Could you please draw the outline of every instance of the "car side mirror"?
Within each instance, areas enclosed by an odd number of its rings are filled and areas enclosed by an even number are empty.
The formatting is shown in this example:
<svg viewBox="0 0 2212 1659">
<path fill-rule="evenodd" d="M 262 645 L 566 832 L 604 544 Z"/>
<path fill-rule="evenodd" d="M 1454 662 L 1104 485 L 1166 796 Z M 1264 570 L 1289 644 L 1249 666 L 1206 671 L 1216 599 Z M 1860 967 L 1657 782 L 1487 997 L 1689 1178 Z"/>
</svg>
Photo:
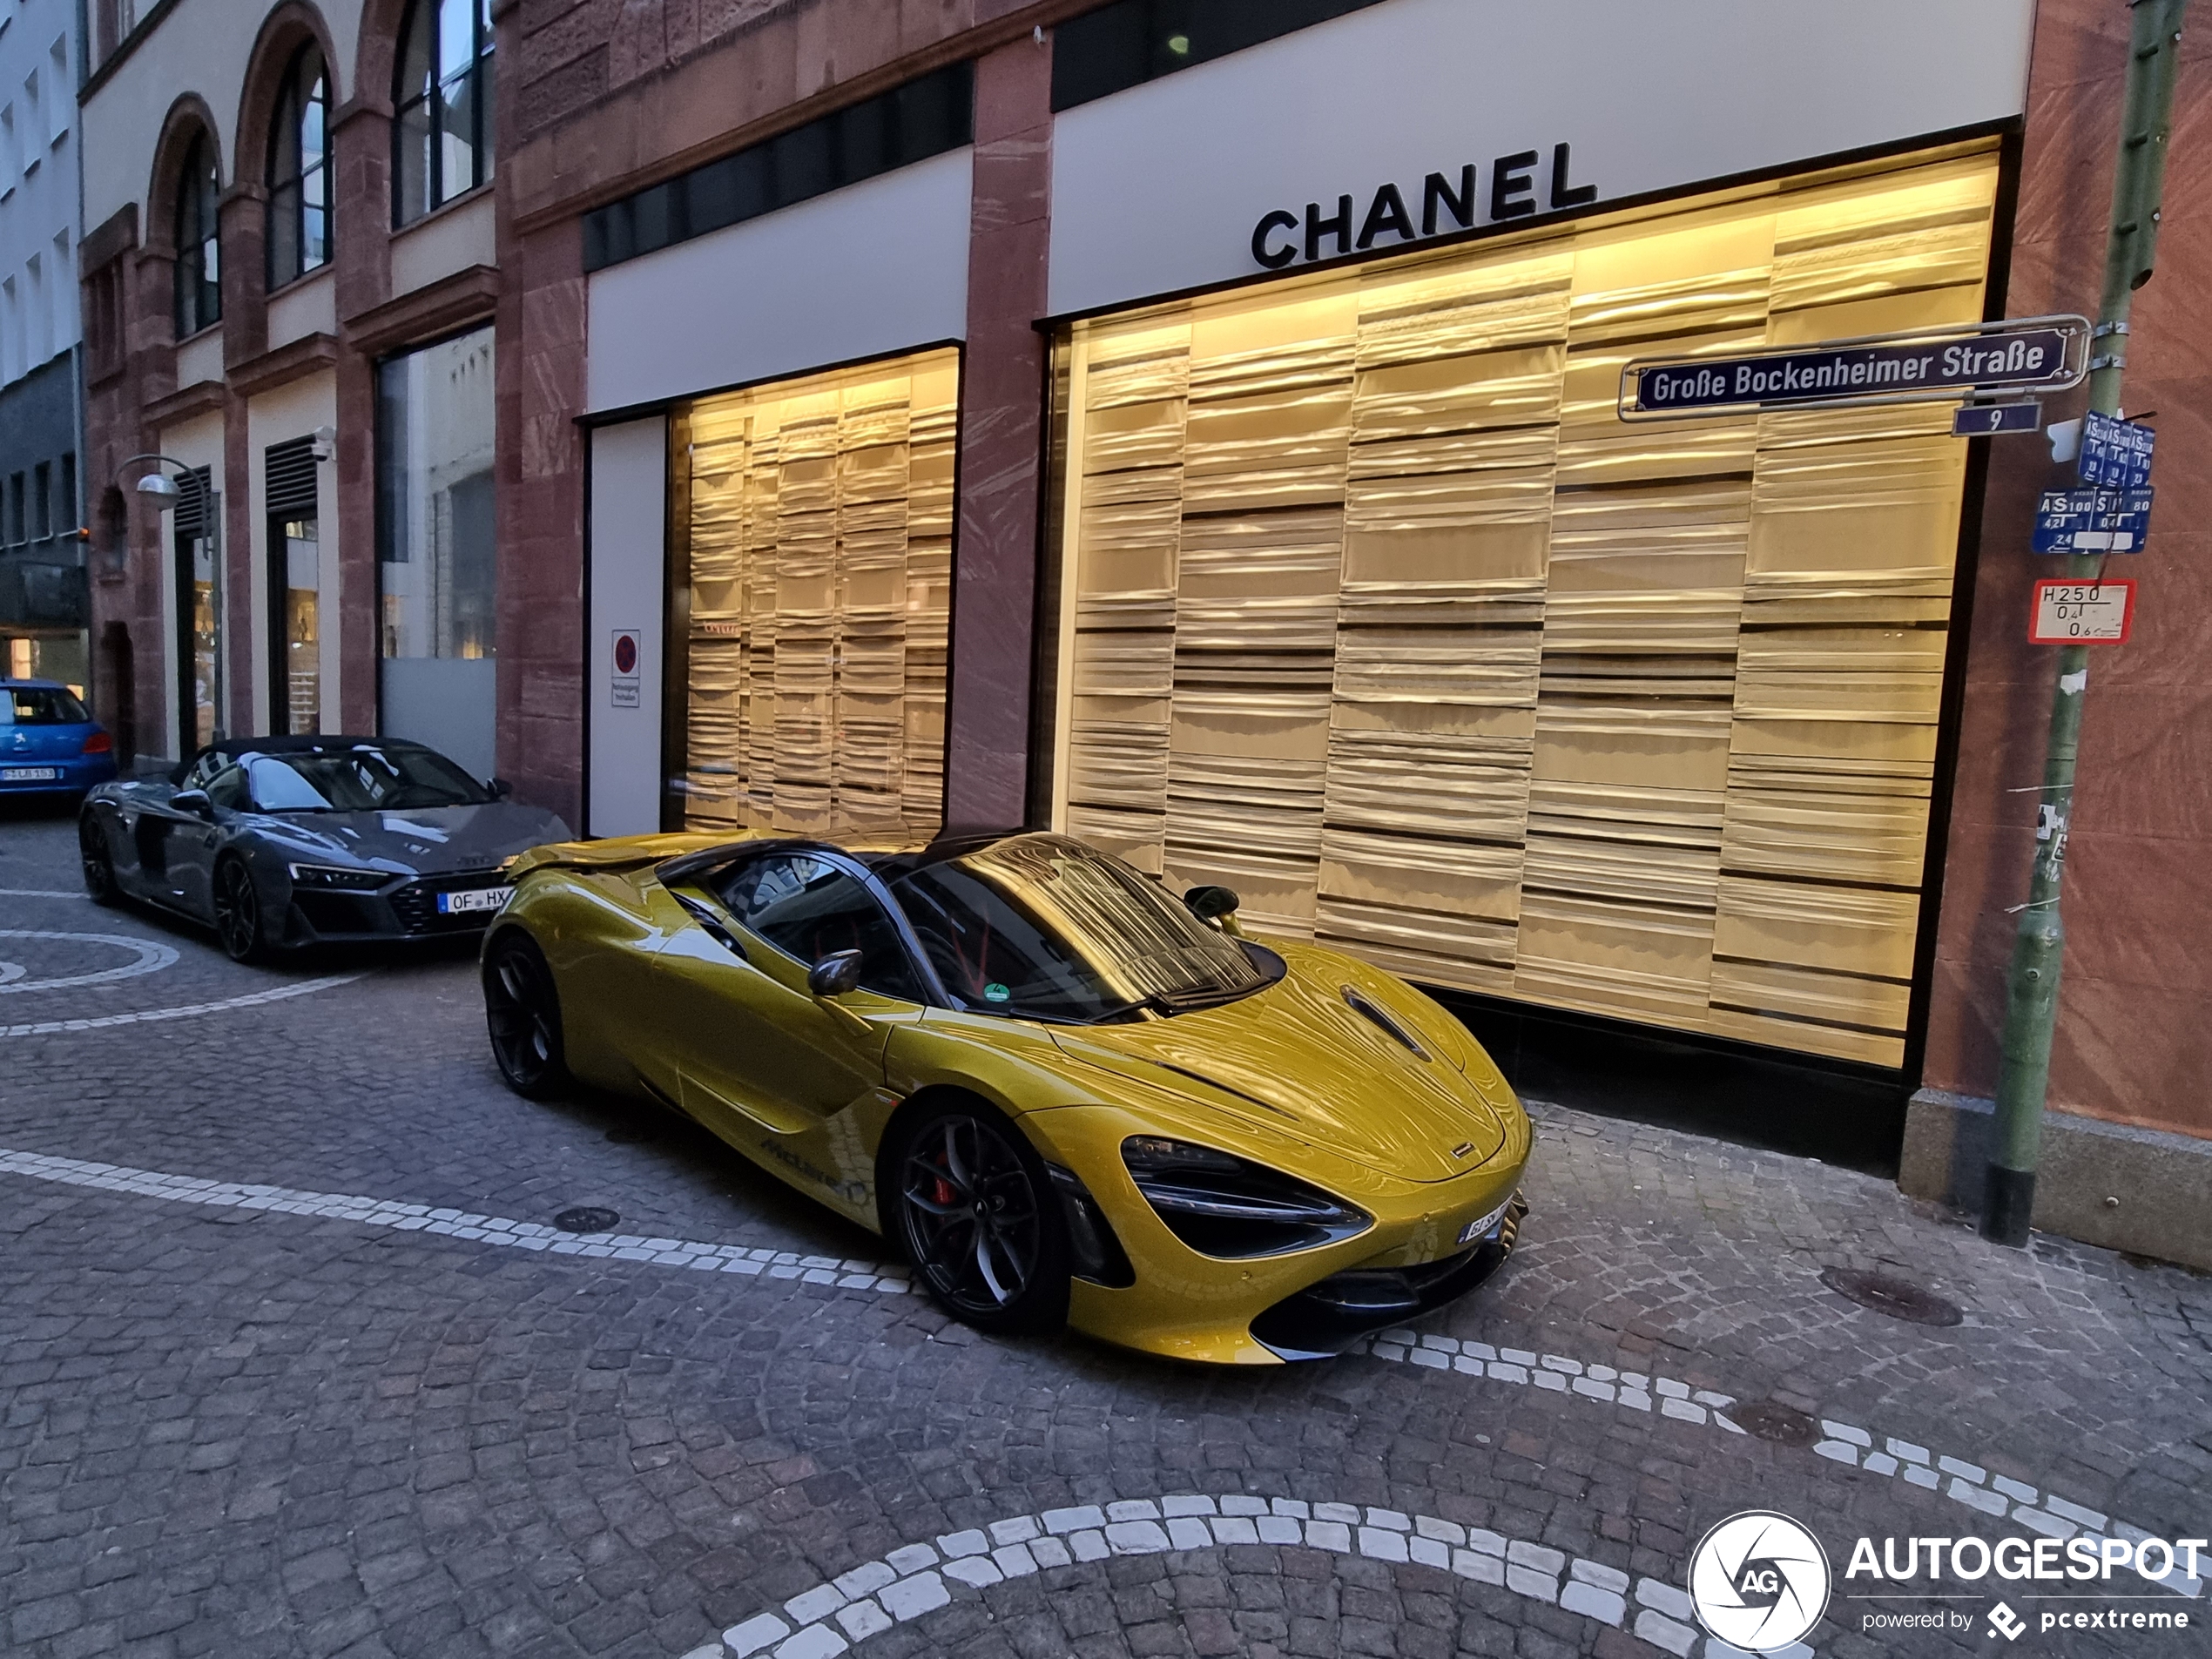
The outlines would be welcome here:
<svg viewBox="0 0 2212 1659">
<path fill-rule="evenodd" d="M 822 958 L 809 971 L 806 982 L 810 995 L 819 998 L 833 998 L 845 995 L 858 988 L 864 958 L 861 950 L 848 949 L 833 953 Z"/>
<path fill-rule="evenodd" d="M 1239 897 L 1232 889 L 1218 885 L 1194 887 L 1184 894 L 1184 903 L 1200 921 L 1211 923 L 1234 914 L 1239 907 Z"/>
<path fill-rule="evenodd" d="M 178 792 L 172 797 L 171 805 L 176 810 L 205 820 L 212 821 L 214 808 L 211 799 L 203 789 L 189 789 Z"/>
<path fill-rule="evenodd" d="M 512 795 L 514 787 L 511 782 L 502 778 L 495 777 L 489 779 L 487 787 L 491 797 L 496 800 L 504 800 Z"/>
</svg>

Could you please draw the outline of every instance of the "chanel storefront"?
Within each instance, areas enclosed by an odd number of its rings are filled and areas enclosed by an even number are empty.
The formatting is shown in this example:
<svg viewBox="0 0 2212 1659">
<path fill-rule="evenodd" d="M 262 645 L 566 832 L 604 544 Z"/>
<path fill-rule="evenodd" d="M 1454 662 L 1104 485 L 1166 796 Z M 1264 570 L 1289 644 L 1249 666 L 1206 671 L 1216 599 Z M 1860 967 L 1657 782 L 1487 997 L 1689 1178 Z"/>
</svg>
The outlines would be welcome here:
<svg viewBox="0 0 2212 1659">
<path fill-rule="evenodd" d="M 1990 280 L 2027 50 L 2027 7 L 1967 4 L 1892 33 L 1888 9 L 1543 7 L 1393 1 L 1061 111 L 1054 136 L 1055 445 L 1047 585 L 1050 821 L 1183 884 L 1225 881 L 1259 927 L 1343 947 L 1426 984 L 1888 1069 L 1904 1065 L 1912 1029 L 1969 456 L 1943 404 L 1629 423 L 1616 410 L 1623 365 L 1635 357 L 1712 354 L 1979 320 L 1996 310 Z M 1957 51 L 1918 56 L 1947 26 Z"/>
<path fill-rule="evenodd" d="M 1934 404 L 1629 422 L 1616 412 L 1623 365 L 1958 323 L 1998 314 L 2033 8 L 2025 0 L 1780 9 L 1750 0 L 1386 1 L 1301 8 L 1298 20 L 1210 0 L 1172 9 L 1120 0 L 967 65 L 929 73 L 586 214 L 590 426 L 583 796 L 593 833 L 748 825 L 817 833 L 934 832 L 962 750 L 961 677 L 1000 651 L 1031 678 L 1028 812 L 1180 883 L 1226 882 L 1258 927 L 1343 946 L 1433 987 L 1885 1070 L 1909 1067 L 1925 986 L 1932 834 L 1941 831 L 1969 449 Z M 1035 605 L 961 574 L 1014 472 L 962 460 L 1025 403 L 1036 412 Z M 1022 213 L 1049 219 L 1033 300 L 988 239 Z M 1007 334 L 1045 344 L 1034 391 L 1005 401 Z M 1019 97 L 1037 105 L 1015 148 L 995 136 Z"/>
</svg>

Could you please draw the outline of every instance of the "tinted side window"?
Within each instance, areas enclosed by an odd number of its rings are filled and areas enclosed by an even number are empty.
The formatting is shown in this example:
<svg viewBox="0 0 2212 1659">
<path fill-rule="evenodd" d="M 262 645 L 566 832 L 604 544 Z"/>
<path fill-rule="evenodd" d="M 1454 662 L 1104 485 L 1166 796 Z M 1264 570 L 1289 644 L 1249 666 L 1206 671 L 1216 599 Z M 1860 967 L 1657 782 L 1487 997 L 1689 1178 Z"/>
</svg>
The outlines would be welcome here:
<svg viewBox="0 0 2212 1659">
<path fill-rule="evenodd" d="M 914 1001 L 922 1000 L 910 964 L 892 923 L 861 883 L 828 862 L 807 853 L 772 853 L 745 863 L 719 880 L 716 892 L 734 917 L 756 934 L 808 967 L 837 952 L 857 948 L 864 953 L 860 986 L 879 995 Z"/>
<path fill-rule="evenodd" d="M 253 805 L 246 784 L 246 774 L 243 767 L 233 765 L 220 772 L 203 786 L 212 803 L 217 807 L 232 811 L 251 811 Z"/>
</svg>

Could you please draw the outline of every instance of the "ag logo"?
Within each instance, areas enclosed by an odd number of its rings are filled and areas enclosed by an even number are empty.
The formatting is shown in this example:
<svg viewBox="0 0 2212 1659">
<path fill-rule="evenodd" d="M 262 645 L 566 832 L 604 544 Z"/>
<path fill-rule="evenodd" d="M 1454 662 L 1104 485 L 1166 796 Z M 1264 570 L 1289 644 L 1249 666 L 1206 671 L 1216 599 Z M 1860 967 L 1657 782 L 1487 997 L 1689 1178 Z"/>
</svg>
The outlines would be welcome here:
<svg viewBox="0 0 2212 1659">
<path fill-rule="evenodd" d="M 1710 1529 L 1692 1555 L 1688 1588 L 1699 1619 L 1714 1638 L 1750 1653 L 1770 1653 L 1799 1641 L 1819 1622 L 1830 1598 L 1831 1572 L 1824 1550 L 1814 1534 L 1792 1519 L 1770 1512 L 1751 1511 L 1732 1516 Z"/>
</svg>

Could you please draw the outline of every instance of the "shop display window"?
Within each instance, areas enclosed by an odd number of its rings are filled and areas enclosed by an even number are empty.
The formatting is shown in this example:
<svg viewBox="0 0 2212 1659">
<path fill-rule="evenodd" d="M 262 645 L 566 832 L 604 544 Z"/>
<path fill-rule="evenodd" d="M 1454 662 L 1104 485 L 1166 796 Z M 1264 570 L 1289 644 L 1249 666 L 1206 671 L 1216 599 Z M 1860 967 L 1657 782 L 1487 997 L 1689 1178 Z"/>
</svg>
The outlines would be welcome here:
<svg viewBox="0 0 2212 1659">
<path fill-rule="evenodd" d="M 678 413 L 673 436 L 668 758 L 671 828 L 767 827 L 806 834 L 927 836 L 941 825 L 946 670 L 959 359 L 948 348 L 700 400 Z"/>
<path fill-rule="evenodd" d="M 1762 184 L 1073 324 L 1062 335 L 1054 822 L 1171 880 L 1235 887 L 1250 926 L 1345 948 L 1420 981 L 1883 1066 L 1903 1062 L 1967 454 L 1942 403 L 1626 424 L 1616 415 L 1622 368 L 1632 357 L 1733 352 L 1982 319 L 1999 165 L 1993 143 Z"/>
</svg>

